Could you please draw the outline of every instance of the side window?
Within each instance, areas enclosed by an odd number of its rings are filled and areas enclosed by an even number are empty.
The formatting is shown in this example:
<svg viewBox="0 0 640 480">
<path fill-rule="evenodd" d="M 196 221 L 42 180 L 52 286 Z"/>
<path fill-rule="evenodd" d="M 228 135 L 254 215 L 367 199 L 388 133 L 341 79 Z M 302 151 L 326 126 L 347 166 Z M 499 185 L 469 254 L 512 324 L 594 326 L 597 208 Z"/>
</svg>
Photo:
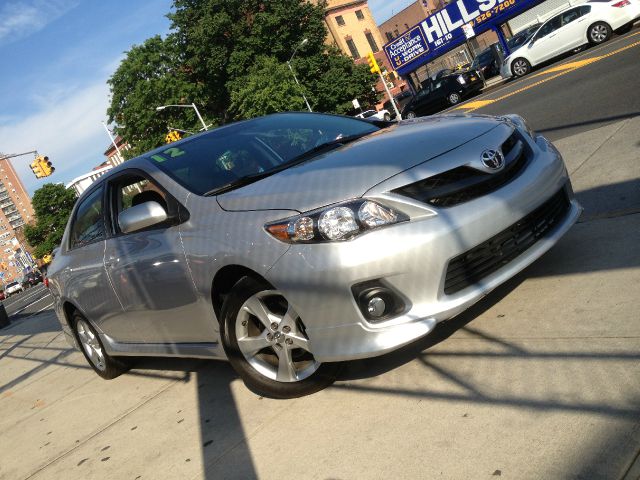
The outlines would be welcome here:
<svg viewBox="0 0 640 480">
<path fill-rule="evenodd" d="M 101 187 L 85 198 L 77 208 L 73 224 L 70 233 L 70 248 L 75 248 L 100 240 L 104 239 L 105 234 L 103 210 L 103 188 Z"/>
<path fill-rule="evenodd" d="M 550 34 L 559 28 L 561 24 L 561 17 L 560 15 L 553 18 L 543 25 L 536 35 L 534 39 L 538 40 Z"/>
<path fill-rule="evenodd" d="M 583 5 L 579 7 L 578 8 L 579 16 L 581 17 L 590 13 L 591 7 L 592 6 L 587 5 Z"/>
<path fill-rule="evenodd" d="M 579 18 L 580 16 L 579 12 L 579 8 L 580 7 L 569 10 L 562 14 L 562 26 L 564 26 Z"/>
<path fill-rule="evenodd" d="M 158 187 L 147 179 L 141 176 L 136 175 L 128 177 L 117 179 L 111 185 L 111 194 L 113 209 L 113 221 L 115 233 L 120 233 L 120 231 L 117 220 L 119 214 L 128 209 L 146 202 L 153 201 L 161 205 L 168 212 L 168 204 L 166 194 Z"/>
</svg>

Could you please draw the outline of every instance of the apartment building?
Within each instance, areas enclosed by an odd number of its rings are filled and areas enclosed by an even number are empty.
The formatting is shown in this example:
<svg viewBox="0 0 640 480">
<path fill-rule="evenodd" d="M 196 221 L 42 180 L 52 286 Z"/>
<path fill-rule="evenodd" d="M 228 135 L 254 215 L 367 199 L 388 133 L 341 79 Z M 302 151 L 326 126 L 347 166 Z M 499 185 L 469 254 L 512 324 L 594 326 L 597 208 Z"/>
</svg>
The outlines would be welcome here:
<svg viewBox="0 0 640 480">
<path fill-rule="evenodd" d="M 34 213 L 30 198 L 23 184 L 9 159 L 1 159 L 0 164 L 0 280 L 5 284 L 15 280 L 20 280 L 28 268 L 32 267 L 34 263 L 21 241 L 16 236 L 16 232 L 23 228 L 25 224 L 34 221 Z"/>
</svg>

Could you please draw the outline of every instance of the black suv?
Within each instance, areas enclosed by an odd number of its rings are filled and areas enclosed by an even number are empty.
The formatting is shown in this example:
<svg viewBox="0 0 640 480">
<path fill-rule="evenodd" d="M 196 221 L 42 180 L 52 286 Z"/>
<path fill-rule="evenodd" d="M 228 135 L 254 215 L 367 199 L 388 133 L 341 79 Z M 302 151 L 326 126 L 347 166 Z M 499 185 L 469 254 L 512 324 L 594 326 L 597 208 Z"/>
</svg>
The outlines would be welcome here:
<svg viewBox="0 0 640 480">
<path fill-rule="evenodd" d="M 482 89 L 484 84 L 478 72 L 474 70 L 458 74 L 449 75 L 435 80 L 430 78 L 422 83 L 422 89 L 404 107 L 402 113 L 402 118 L 413 118 L 424 115 L 435 113 L 448 107 L 456 104 L 465 98 L 469 97 L 477 93 Z"/>
</svg>

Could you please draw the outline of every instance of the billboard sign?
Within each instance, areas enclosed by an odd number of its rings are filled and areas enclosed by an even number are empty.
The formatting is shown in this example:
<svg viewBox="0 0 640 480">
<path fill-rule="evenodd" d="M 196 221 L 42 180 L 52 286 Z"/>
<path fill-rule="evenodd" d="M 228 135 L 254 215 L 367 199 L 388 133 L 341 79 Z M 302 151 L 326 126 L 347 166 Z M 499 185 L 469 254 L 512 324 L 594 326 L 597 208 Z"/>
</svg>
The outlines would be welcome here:
<svg viewBox="0 0 640 480">
<path fill-rule="evenodd" d="M 465 32 L 471 30 L 477 35 L 490 29 L 495 28 L 517 15 L 541 2 L 543 0 L 457 0 L 427 18 L 384 46 L 384 50 L 393 68 L 401 75 L 406 75 L 426 63 L 460 45 L 467 39 Z"/>
</svg>

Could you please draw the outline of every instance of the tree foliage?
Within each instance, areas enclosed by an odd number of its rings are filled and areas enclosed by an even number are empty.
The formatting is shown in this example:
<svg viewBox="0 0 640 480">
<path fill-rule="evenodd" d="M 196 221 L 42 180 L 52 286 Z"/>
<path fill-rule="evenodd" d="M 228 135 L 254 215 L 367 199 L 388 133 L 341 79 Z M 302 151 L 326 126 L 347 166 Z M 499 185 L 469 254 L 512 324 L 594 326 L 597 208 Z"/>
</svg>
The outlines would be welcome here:
<svg viewBox="0 0 640 480">
<path fill-rule="evenodd" d="M 45 254 L 49 253 L 60 244 L 67 222 L 76 200 L 75 191 L 67 189 L 59 184 L 47 183 L 35 192 L 32 198 L 32 202 L 36 220 L 35 224 L 26 224 L 24 234 L 30 246 L 34 248 L 34 255 L 38 258 L 42 258 Z"/>
<path fill-rule="evenodd" d="M 300 0 L 174 0 L 173 10 L 168 16 L 171 21 L 171 32 L 164 38 L 155 36 L 128 51 L 125 58 L 108 82 L 112 93 L 111 104 L 107 112 L 110 120 L 116 122 L 116 131 L 132 144 L 129 156 L 137 155 L 163 143 L 168 126 L 194 131 L 201 128 L 193 110 L 186 108 L 169 108 L 158 113 L 154 108 L 160 105 L 196 103 L 206 122 L 215 125 L 274 112 L 306 109 L 302 97 L 303 90 L 315 112 L 346 113 L 352 109 L 351 100 L 357 97 L 364 106 L 376 102 L 375 93 L 371 91 L 376 79 L 365 66 L 358 66 L 338 50 L 325 44 L 324 5 Z M 297 48 L 292 64 L 301 86 L 296 85 L 286 63 Z M 306 38 L 307 42 L 301 46 L 301 41 Z"/>
</svg>

